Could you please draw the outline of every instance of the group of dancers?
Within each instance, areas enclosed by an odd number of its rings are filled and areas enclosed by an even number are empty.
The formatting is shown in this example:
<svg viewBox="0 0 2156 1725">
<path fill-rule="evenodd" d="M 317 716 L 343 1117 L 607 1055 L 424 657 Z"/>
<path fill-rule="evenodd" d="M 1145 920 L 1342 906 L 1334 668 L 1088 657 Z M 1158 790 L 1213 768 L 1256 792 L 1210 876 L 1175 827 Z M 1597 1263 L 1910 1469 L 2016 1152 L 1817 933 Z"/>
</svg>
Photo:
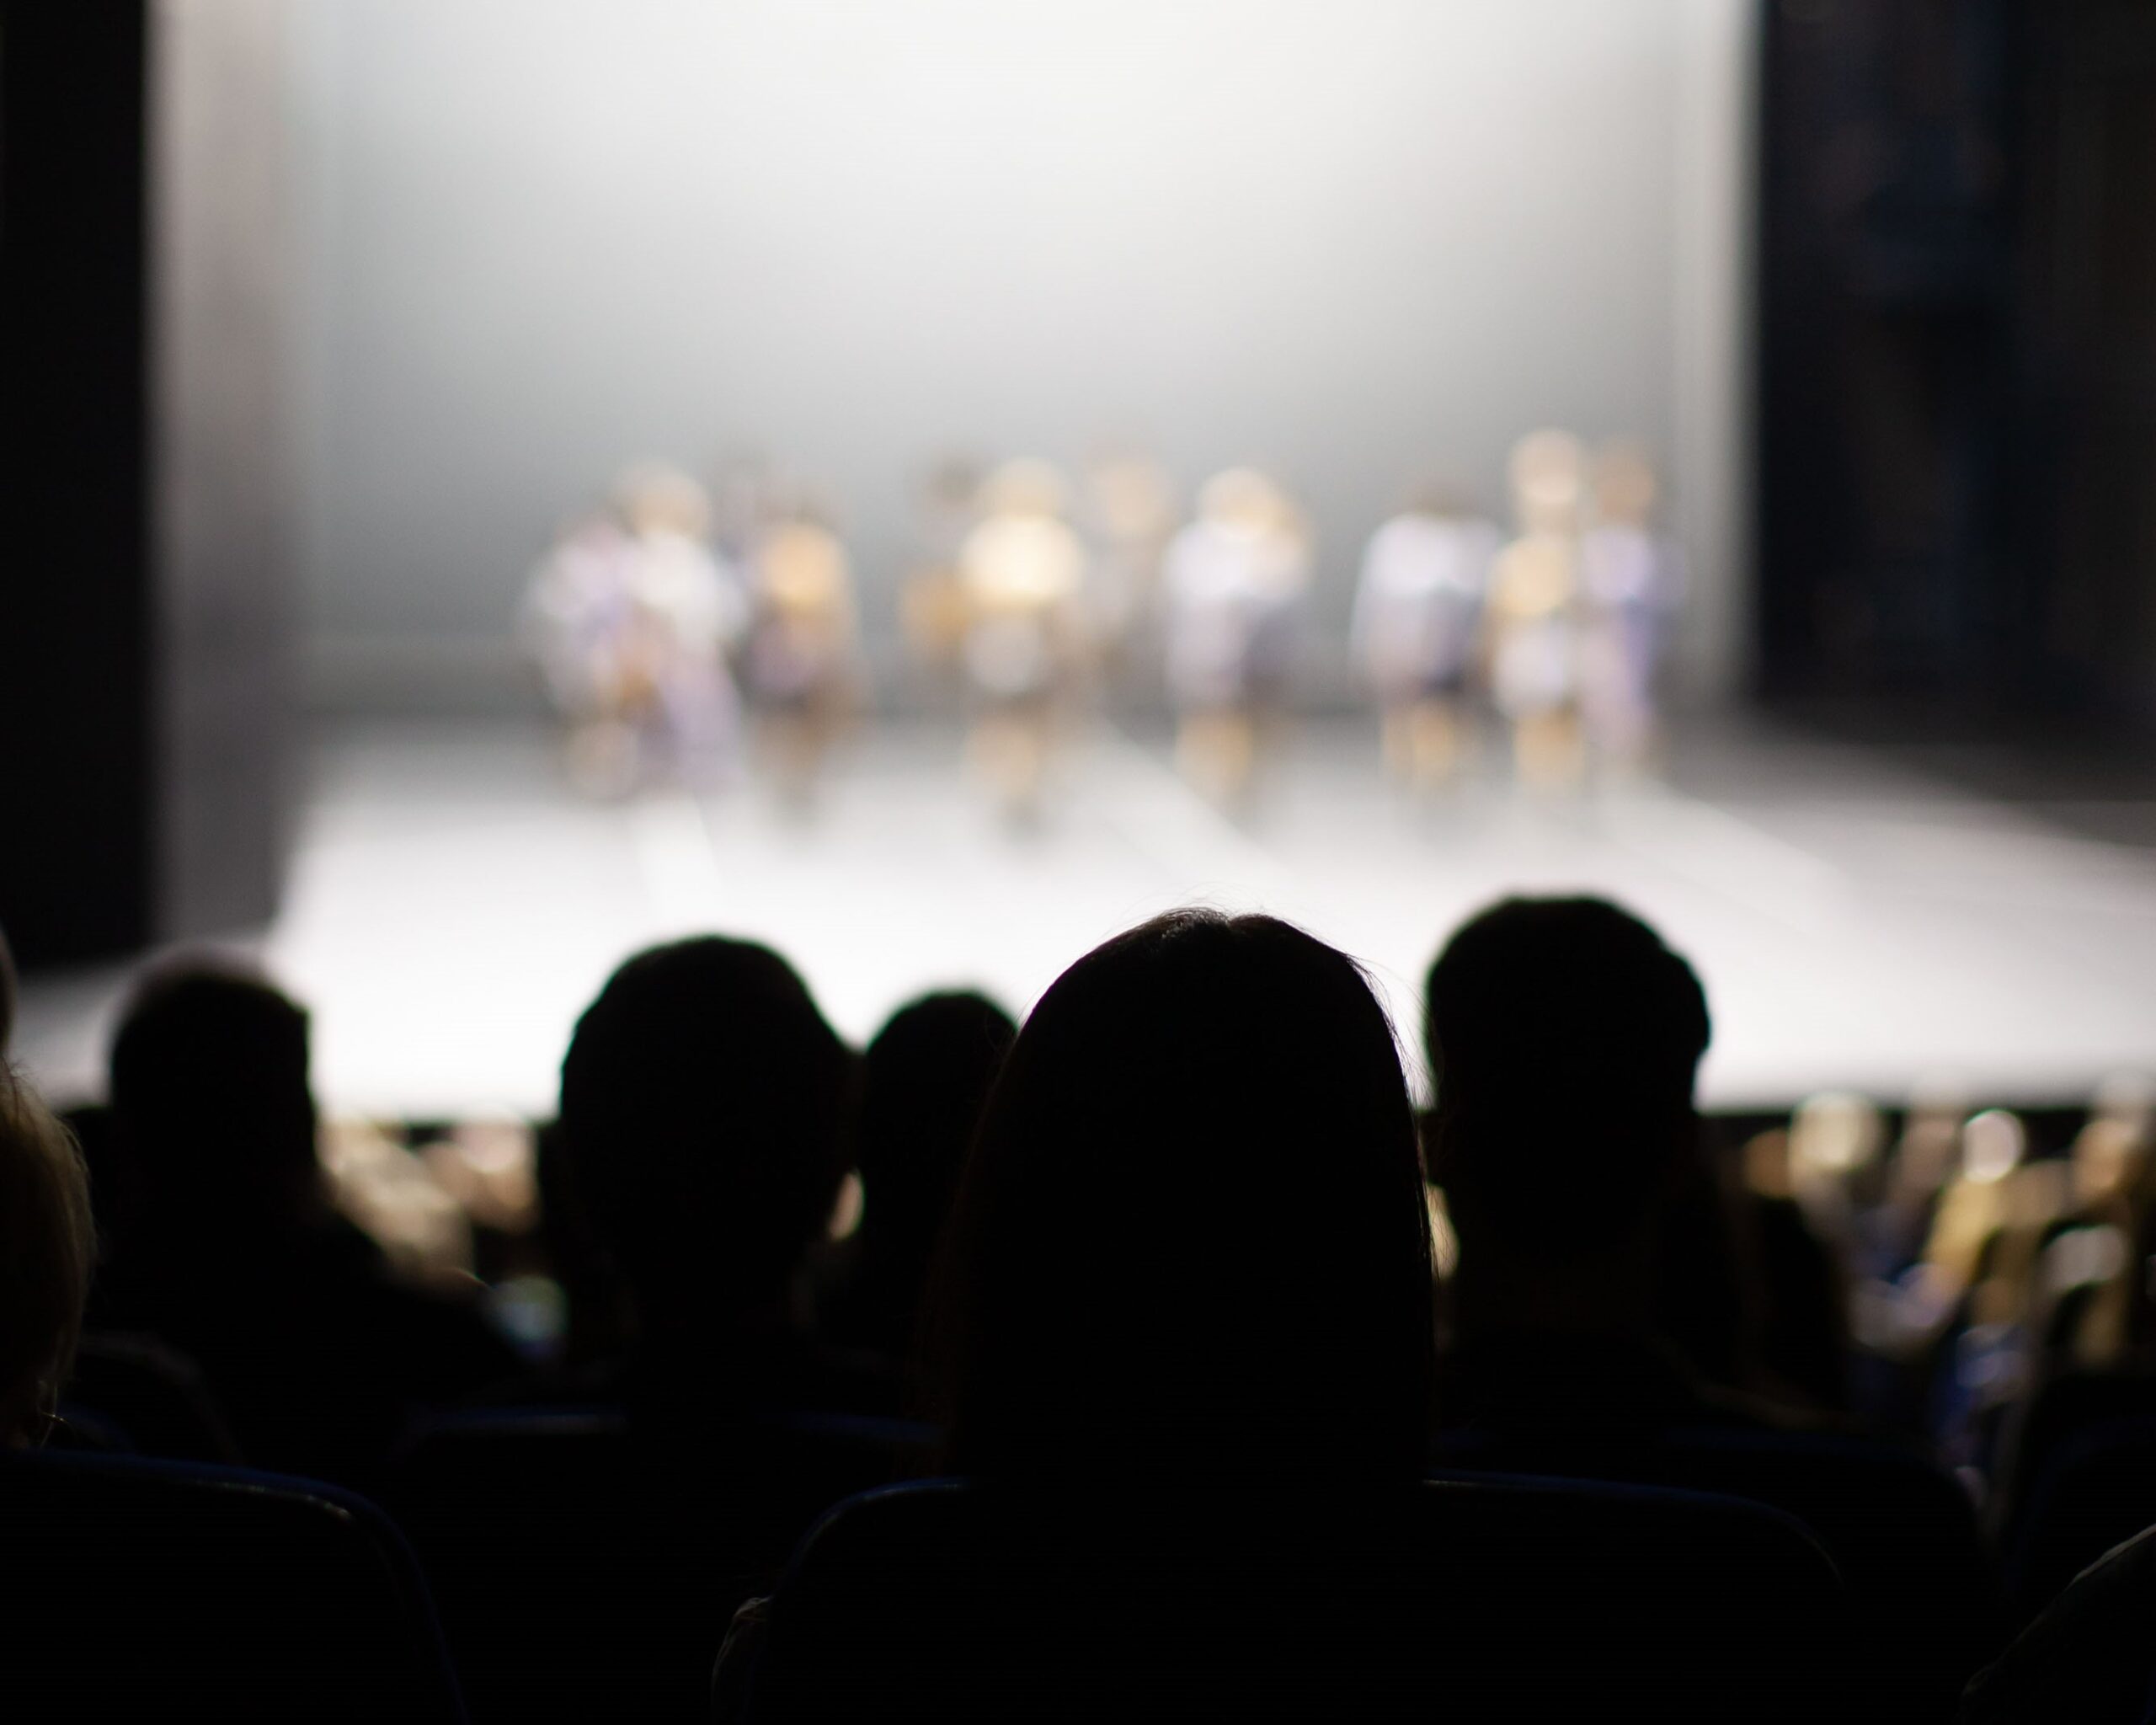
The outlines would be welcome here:
<svg viewBox="0 0 2156 1725">
<path fill-rule="evenodd" d="M 1249 467 L 1207 480 L 1184 521 L 1168 474 L 1145 457 L 1119 452 L 1090 462 L 1075 483 L 1045 461 L 1015 460 L 986 473 L 953 462 L 934 473 L 923 498 L 922 553 L 899 594 L 903 632 L 918 674 L 947 684 L 969 713 L 968 760 L 1003 808 L 1021 816 L 1038 810 L 1074 724 L 1113 696 L 1162 690 L 1176 718 L 1177 766 L 1207 794 L 1230 805 L 1250 795 L 1284 722 L 1311 632 L 1312 536 L 1305 512 L 1279 481 Z M 752 753 L 789 793 L 805 796 L 867 693 L 853 567 L 829 512 L 811 494 L 743 467 L 709 489 L 676 469 L 648 465 L 624 473 L 606 506 L 565 531 L 539 563 L 526 600 L 526 638 L 565 724 L 570 775 L 593 793 L 618 794 L 653 782 L 723 784 Z M 1354 664 L 1380 710 L 1383 759 L 1396 780 L 1421 793 L 1460 773 L 1487 710 L 1509 728 L 1518 777 L 1541 788 L 1644 765 L 1656 744 L 1656 681 L 1684 588 L 1677 550 L 1654 530 L 1655 475 L 1643 455 L 1624 444 L 1592 453 L 1571 433 L 1545 430 L 1521 439 L 1509 462 L 1512 536 L 1441 485 L 1425 486 L 1373 535 L 1363 559 L 1349 636 Z"/>
<path fill-rule="evenodd" d="M 743 687 L 756 713 L 755 742 L 782 786 L 804 793 L 864 692 L 851 563 L 825 511 L 807 492 L 784 489 L 748 471 L 727 476 L 718 497 L 683 472 L 653 463 L 624 473 L 606 504 L 562 534 L 534 571 L 525 601 L 524 637 L 567 729 L 565 757 L 572 781 L 595 795 L 620 794 L 656 782 L 715 788 L 736 774 L 745 744 Z"/>
</svg>

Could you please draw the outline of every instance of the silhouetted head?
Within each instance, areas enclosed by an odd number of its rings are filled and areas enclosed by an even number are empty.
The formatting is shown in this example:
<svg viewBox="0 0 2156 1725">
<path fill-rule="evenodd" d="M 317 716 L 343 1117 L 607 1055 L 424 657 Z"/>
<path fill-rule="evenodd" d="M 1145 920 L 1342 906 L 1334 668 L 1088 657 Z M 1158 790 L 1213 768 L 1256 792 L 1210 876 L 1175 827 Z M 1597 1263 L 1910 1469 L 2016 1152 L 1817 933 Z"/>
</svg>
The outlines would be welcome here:
<svg viewBox="0 0 2156 1725">
<path fill-rule="evenodd" d="M 937 1360 L 957 1465 L 990 1473 L 1073 1470 L 1178 1476 L 1299 1472 L 1412 1475 L 1424 1461 L 1432 1359 L 1432 1275 L 1428 1212 L 1412 1117 L 1390 1025 L 1361 973 L 1346 956 L 1275 919 L 1187 911 L 1154 920 L 1101 946 L 1063 974 L 1034 1009 L 997 1079 L 967 1169 L 942 1268 Z"/>
<path fill-rule="evenodd" d="M 711 937 L 652 948 L 622 964 L 579 1020 L 563 1066 L 559 1114 L 575 1186 L 599 1242 L 621 1268 L 647 1323 L 707 1320 L 765 1306 L 781 1296 L 830 1212 L 842 1171 L 843 1126 L 854 1061 L 796 973 L 778 954 L 755 943 Z"/>
<path fill-rule="evenodd" d="M 153 969 L 141 981 L 124 1012 L 109 1055 L 109 1097 L 117 1123 L 147 1184 L 152 1222 L 170 1213 L 252 1223 L 294 1213 L 317 1196 L 316 1113 L 309 1081 L 309 1020 L 304 1010 L 264 979 L 232 964 L 187 958 Z"/>
<path fill-rule="evenodd" d="M 35 1440 L 41 1435 L 42 1417 L 52 1413 L 72 1360 L 95 1253 L 86 1175 L 72 1139 L 21 1076 L 0 1060 L 0 1449 Z"/>
<path fill-rule="evenodd" d="M 1480 1241 L 1555 1260 L 1625 1236 L 1645 1220 L 1689 1166 L 1697 1134 L 1692 1094 L 1696 1068 L 1710 1038 L 1705 998 L 1692 969 L 1639 919 L 1598 898 L 1508 899 L 1479 914 L 1457 930 L 1430 968 L 1426 991 L 1428 1053 L 1436 1092 L 1438 1131 L 1433 1172 L 1446 1192 L 1467 1263 Z"/>
<path fill-rule="evenodd" d="M 924 1270 L 950 1206 L 988 1094 L 1018 1031 L 1001 1007 L 976 992 L 950 992 L 926 996 L 900 1008 L 879 1031 L 865 1052 L 855 1155 L 866 1200 L 862 1231 L 886 1252 L 918 1260 Z"/>
</svg>

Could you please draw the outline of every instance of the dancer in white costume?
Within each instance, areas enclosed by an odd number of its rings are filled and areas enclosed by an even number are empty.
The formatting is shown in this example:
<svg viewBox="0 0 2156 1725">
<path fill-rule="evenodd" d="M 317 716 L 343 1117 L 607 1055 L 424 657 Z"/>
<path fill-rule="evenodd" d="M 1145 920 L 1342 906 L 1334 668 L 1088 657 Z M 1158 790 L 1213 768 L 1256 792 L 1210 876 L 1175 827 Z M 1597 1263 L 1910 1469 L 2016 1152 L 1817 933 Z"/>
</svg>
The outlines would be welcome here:
<svg viewBox="0 0 2156 1725">
<path fill-rule="evenodd" d="M 1198 518 L 1177 534 L 1166 553 L 1162 574 L 1166 675 L 1171 700 L 1178 714 L 1177 756 L 1179 766 L 1199 787 L 1223 801 L 1241 798 L 1254 784 L 1261 750 L 1287 696 L 1310 576 L 1310 536 L 1294 505 L 1273 481 L 1251 469 L 1232 469 L 1209 480 L 1200 494 Z"/>
<path fill-rule="evenodd" d="M 738 578 L 721 565 L 704 541 L 710 511 L 702 488 L 677 470 L 653 465 L 631 470 L 618 484 L 611 510 L 573 527 L 542 561 L 533 575 L 525 605 L 524 631 L 568 729 L 565 756 L 573 781 L 595 794 L 622 794 L 643 783 L 668 780 L 704 787 L 724 781 L 735 768 L 739 705 L 726 658 L 746 622 L 746 605 Z"/>
<path fill-rule="evenodd" d="M 998 469 L 984 490 L 982 519 L 967 537 L 958 562 L 965 612 L 962 657 L 975 714 L 969 744 L 970 761 L 1012 816 L 1028 819 L 1038 813 L 1054 750 L 1082 676 L 1087 649 L 1082 606 L 1087 560 L 1082 542 L 1066 519 L 1068 487 L 1054 467 L 1039 461 L 1018 461 Z"/>
<path fill-rule="evenodd" d="M 1412 789 L 1427 788 L 1449 778 L 1459 762 L 1467 718 L 1465 701 L 1499 536 L 1495 525 L 1470 513 L 1432 484 L 1374 534 L 1365 554 L 1350 629 L 1354 654 L 1381 707 L 1383 756 L 1390 776 Z"/>
<path fill-rule="evenodd" d="M 754 614 L 745 662 L 747 681 L 756 705 L 763 750 L 783 790 L 799 798 L 809 795 L 829 749 L 842 731 L 857 703 L 860 683 L 857 616 L 850 561 L 845 547 L 817 507 L 798 501 L 782 509 L 756 541 L 750 566 Z"/>
<path fill-rule="evenodd" d="M 1656 679 L 1683 595 L 1685 578 L 1678 547 L 1652 534 L 1651 524 L 1657 489 L 1654 471 L 1641 451 L 1629 445 L 1614 445 L 1599 453 L 1593 472 L 1597 517 L 1580 543 L 1580 595 L 1582 625 L 1580 702 L 1589 748 L 1598 766 L 1622 771 L 1642 767 L 1652 756 L 1657 736 Z"/>
<path fill-rule="evenodd" d="M 1579 633 L 1576 610 L 1579 589 L 1579 541 L 1586 457 L 1578 440 L 1563 430 L 1541 430 L 1522 438 L 1513 449 L 1508 467 L 1519 534 L 1501 552 L 1492 576 L 1486 633 L 1492 698 L 1513 729 L 1515 769 L 1521 783 L 1540 789 L 1577 784 L 1585 767 L 1579 729 Z"/>
</svg>

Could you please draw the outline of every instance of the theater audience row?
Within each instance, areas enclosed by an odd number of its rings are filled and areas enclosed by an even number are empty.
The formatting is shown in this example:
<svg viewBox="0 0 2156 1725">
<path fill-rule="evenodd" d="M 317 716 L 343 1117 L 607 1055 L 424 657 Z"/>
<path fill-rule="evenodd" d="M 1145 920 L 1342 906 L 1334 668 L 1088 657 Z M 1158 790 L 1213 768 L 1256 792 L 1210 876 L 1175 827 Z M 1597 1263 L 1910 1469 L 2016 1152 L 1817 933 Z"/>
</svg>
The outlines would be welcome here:
<svg viewBox="0 0 2156 1725">
<path fill-rule="evenodd" d="M 1794 1517 L 1838 1573 L 1832 1621 L 1766 1557 L 1695 1598 L 1673 1545 L 1633 1577 L 1696 1620 L 1695 1678 L 1745 1642 L 1747 1586 L 1789 1614 L 1776 1680 L 1755 1669 L 1745 1706 L 1762 1717 L 1821 1698 L 1884 1718 L 1941 1718 L 2030 1615 L 2051 1610 L 1968 1694 L 1972 1718 L 2053 1717 L 2075 1675 L 2146 1695 L 2147 1649 L 2111 1630 L 2148 1595 L 2142 1547 L 2059 1598 L 2073 1569 L 2029 1527 L 2080 1439 L 2156 1417 L 2140 1368 L 2150 1337 L 2148 1114 L 2113 1100 L 2053 1170 L 2002 1139 L 2009 1116 L 1911 1116 L 1892 1156 L 1881 1119 L 1832 1098 L 1735 1151 L 1704 1133 L 1692 1092 L 1710 1018 L 1692 969 L 1636 918 L 1597 900 L 1513 900 L 1464 924 L 1428 972 L 1424 1025 L 1436 1105 L 1417 1119 L 1385 1016 L 1352 960 L 1274 920 L 1184 911 L 1135 928 L 1073 964 L 1018 1028 L 977 995 L 928 996 L 855 1055 L 778 954 L 716 937 L 654 948 L 624 963 L 580 1019 L 563 1061 L 558 1117 L 538 1132 L 535 1236 L 500 1229 L 478 1276 L 451 1258 L 416 1279 L 325 1177 L 303 1010 L 258 976 L 207 960 L 164 964 L 141 980 L 111 1045 L 109 1106 L 77 1120 L 91 1167 L 19 1076 L 0 1119 L 0 1420 L 12 1440 L 253 1466 L 339 1482 L 380 1498 L 417 1546 L 477 1717 L 696 1717 L 713 1669 L 723 1715 L 776 1718 L 841 1705 L 814 1637 L 818 1551 L 845 1550 L 845 1518 L 771 1591 L 818 1514 L 852 1491 L 939 1472 L 1056 1502 L 1263 1500 L 1331 1493 L 1405 1491 L 1422 1477 L 1582 1481 L 1522 1598 L 1594 1573 L 1594 1529 L 1642 1488 L 1723 1493 Z M 1383 1515 L 1482 1564 L 1485 1599 L 1534 1514 L 1487 1497 Z M 1388 1544 L 1404 1583 L 1329 1632 L 1418 1643 L 1387 1610 L 1470 1611 Z M 1113 1509 L 1059 1529 L 1055 1612 L 1072 1613 L 1071 1575 L 1123 1576 L 1121 1616 L 1147 1595 L 1104 1553 Z M 973 1655 L 974 1704 L 1007 1707 L 981 1675 L 1055 1656 L 1016 1583 L 995 1606 L 1002 1664 Z M 1662 1630 L 1604 1614 L 1599 1700 Z M 1456 1685 L 1500 1682 L 1489 1626 L 1438 1662 Z M 2135 1490 L 2108 1486 L 2070 1531 L 2137 1530 Z M 520 1332 L 504 1289 L 558 1288 L 567 1321 Z M 1221 1534 L 1180 1545 L 1151 1520 L 1154 1565 L 1218 1562 Z M 1431 1674 L 1370 1653 L 1364 1664 L 1411 1685 Z M 1509 1541 L 1476 1544 L 1482 1514 L 1511 1517 Z M 933 1634 L 893 1607 L 916 1664 Z M 1178 1646 L 1214 1646 L 1220 1625 L 1184 1622 Z M 1708 1717 L 1731 1696 L 1710 1683 L 1689 1694 Z"/>
</svg>

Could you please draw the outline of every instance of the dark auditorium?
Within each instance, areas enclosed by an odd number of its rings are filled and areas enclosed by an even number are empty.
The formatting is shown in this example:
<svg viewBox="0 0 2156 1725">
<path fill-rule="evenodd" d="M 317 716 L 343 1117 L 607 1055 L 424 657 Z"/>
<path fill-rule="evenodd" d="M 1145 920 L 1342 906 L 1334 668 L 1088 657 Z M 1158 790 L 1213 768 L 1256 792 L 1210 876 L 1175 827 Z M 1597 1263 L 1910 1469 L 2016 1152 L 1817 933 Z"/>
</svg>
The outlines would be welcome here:
<svg viewBox="0 0 2156 1725">
<path fill-rule="evenodd" d="M 0 1717 L 66 1725 L 883 1725 L 1272 1719 L 1423 1725 L 2156 1725 L 2156 0 L 0 0 Z"/>
</svg>

